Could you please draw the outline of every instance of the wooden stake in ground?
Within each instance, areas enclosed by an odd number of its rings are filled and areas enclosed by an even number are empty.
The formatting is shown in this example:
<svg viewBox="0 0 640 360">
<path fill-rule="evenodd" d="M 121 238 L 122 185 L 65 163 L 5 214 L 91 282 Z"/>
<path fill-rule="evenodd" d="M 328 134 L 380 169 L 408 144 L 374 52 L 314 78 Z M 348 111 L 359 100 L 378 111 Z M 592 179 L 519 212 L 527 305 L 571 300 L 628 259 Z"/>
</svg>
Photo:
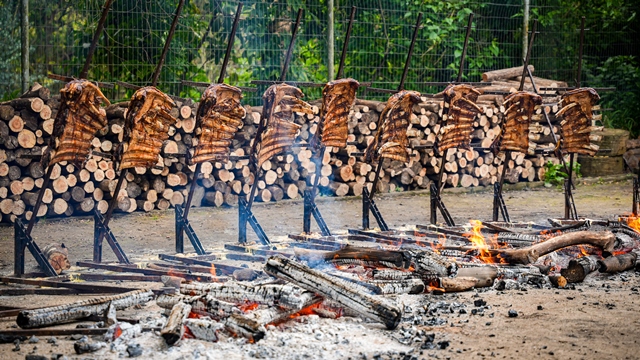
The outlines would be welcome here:
<svg viewBox="0 0 640 360">
<path fill-rule="evenodd" d="M 610 232 L 578 231 L 557 236 L 543 242 L 535 244 L 531 246 L 519 249 L 494 249 L 488 250 L 491 255 L 503 259 L 512 264 L 529 264 L 535 262 L 539 257 L 569 246 L 578 245 L 589 245 L 596 246 L 607 252 L 612 252 L 614 247 L 616 238 L 614 234 Z"/>
<path fill-rule="evenodd" d="M 402 317 L 402 309 L 383 298 L 362 291 L 353 283 L 333 277 L 294 261 L 279 256 L 275 256 L 268 259 L 264 269 L 269 274 L 293 283 L 307 290 L 320 294 L 345 306 L 368 318 L 384 323 L 387 328 L 391 330 L 396 328 Z"/>
</svg>

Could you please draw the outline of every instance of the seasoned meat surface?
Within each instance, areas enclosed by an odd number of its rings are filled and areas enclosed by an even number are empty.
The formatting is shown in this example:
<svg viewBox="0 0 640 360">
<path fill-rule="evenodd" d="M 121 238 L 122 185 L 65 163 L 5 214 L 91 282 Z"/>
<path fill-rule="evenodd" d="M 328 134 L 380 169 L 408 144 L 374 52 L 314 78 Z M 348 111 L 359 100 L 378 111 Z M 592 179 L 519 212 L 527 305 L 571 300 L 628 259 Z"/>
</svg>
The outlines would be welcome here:
<svg viewBox="0 0 640 360">
<path fill-rule="evenodd" d="M 380 115 L 377 128 L 378 130 L 374 138 L 365 151 L 365 160 L 369 162 L 377 161 L 381 157 L 407 162 L 408 158 L 407 148 L 409 144 L 407 136 L 407 130 L 409 126 L 413 105 L 420 102 L 420 93 L 413 91 L 403 90 L 391 96 L 388 101 L 386 106 Z"/>
<path fill-rule="evenodd" d="M 481 92 L 469 85 L 455 85 L 451 84 L 443 91 L 444 99 L 443 119 L 444 125 L 441 129 L 442 137 L 438 144 L 438 150 L 442 153 L 450 148 L 456 148 L 469 149 L 473 127 L 473 122 L 476 115 L 482 111 L 475 103 Z"/>
<path fill-rule="evenodd" d="M 593 156 L 598 151 L 599 147 L 595 144 L 591 144 L 590 139 L 591 128 L 593 116 L 592 111 L 592 107 L 596 105 L 600 98 L 597 92 L 592 88 L 580 88 L 564 93 L 559 104 L 563 107 L 557 112 L 556 116 L 561 116 L 562 144 L 561 148 L 564 152 L 581 154 Z"/>
<path fill-rule="evenodd" d="M 169 126 L 176 124 L 176 119 L 170 115 L 170 109 L 176 105 L 171 98 L 153 86 L 139 88 L 133 95 L 129 104 L 125 121 L 123 142 L 121 151 L 119 169 L 125 169 L 135 167 L 143 167 L 148 168 L 152 167 L 157 163 L 163 143 L 168 137 Z"/>
<path fill-rule="evenodd" d="M 263 163 L 293 144 L 295 137 L 301 126 L 293 122 L 294 112 L 300 112 L 308 114 L 313 114 L 312 107 L 301 99 L 304 95 L 299 88 L 285 84 L 277 84 L 269 87 L 265 92 L 263 96 L 263 108 L 262 121 L 266 121 L 266 128 L 261 137 L 260 148 L 258 152 L 258 169 Z"/>
<path fill-rule="evenodd" d="M 515 151 L 527 153 L 529 148 L 529 125 L 535 111 L 542 103 L 542 97 L 534 93 L 521 91 L 509 95 L 505 98 L 504 105 L 507 108 L 505 112 L 505 118 L 501 133 L 499 137 L 499 150 L 504 151 Z"/>
<path fill-rule="evenodd" d="M 194 153 L 191 159 L 191 163 L 198 163 L 215 160 L 226 163 L 229 157 L 232 140 L 238 130 L 243 124 L 242 120 L 247 113 L 241 104 L 242 94 L 240 89 L 236 87 L 224 84 L 211 84 L 204 92 L 201 97 L 196 117 L 196 132 L 199 132 L 197 145 L 195 146 Z"/>
<path fill-rule="evenodd" d="M 52 164 L 63 161 L 68 161 L 81 169 L 91 153 L 91 143 L 98 131 L 107 125 L 107 120 L 105 110 L 99 107 L 102 103 L 110 105 L 108 100 L 96 85 L 86 80 L 73 80 L 65 85 L 61 91 L 61 101 L 59 110 L 54 122 L 54 128 L 52 136 L 53 142 L 50 147 L 51 157 L 48 164 Z M 46 153 L 42 161 L 48 161 L 50 157 Z"/>
<path fill-rule="evenodd" d="M 347 124 L 350 110 L 355 101 L 356 94 L 359 84 L 356 80 L 349 78 L 332 81 L 326 84 L 323 90 L 322 97 L 321 119 L 318 128 L 311 141 L 312 148 L 318 149 L 320 145 L 336 147 L 345 147 L 347 142 L 348 132 L 348 128 Z"/>
</svg>

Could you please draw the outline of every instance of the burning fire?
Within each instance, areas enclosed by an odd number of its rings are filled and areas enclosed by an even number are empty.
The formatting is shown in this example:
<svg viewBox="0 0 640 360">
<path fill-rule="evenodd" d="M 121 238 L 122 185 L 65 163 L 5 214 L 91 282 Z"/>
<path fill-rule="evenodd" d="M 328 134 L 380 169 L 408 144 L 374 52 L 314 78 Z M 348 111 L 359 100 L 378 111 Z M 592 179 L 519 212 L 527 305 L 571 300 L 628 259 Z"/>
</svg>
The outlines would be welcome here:
<svg viewBox="0 0 640 360">
<path fill-rule="evenodd" d="M 636 217 L 631 216 L 627 217 L 627 225 L 633 229 L 637 232 L 640 233 L 640 217 Z"/>
<path fill-rule="evenodd" d="M 255 302 L 246 302 L 237 306 L 242 311 L 246 313 L 254 310 L 258 308 L 259 306 L 259 304 Z"/>
<path fill-rule="evenodd" d="M 210 274 L 215 277 L 216 275 L 217 277 L 216 273 L 216 269 L 214 264 L 211 264 L 211 266 L 209 270 Z"/>
<path fill-rule="evenodd" d="M 488 244 L 484 236 L 481 232 L 483 225 L 481 221 L 477 220 L 470 220 L 470 223 L 472 226 L 471 232 L 463 234 L 466 237 L 474 244 L 474 249 L 478 250 L 479 254 L 478 257 L 482 262 L 491 264 L 500 263 L 505 263 L 503 259 L 493 257 L 489 250 L 492 248 L 498 248 L 497 235 L 489 240 L 490 244 Z"/>
</svg>

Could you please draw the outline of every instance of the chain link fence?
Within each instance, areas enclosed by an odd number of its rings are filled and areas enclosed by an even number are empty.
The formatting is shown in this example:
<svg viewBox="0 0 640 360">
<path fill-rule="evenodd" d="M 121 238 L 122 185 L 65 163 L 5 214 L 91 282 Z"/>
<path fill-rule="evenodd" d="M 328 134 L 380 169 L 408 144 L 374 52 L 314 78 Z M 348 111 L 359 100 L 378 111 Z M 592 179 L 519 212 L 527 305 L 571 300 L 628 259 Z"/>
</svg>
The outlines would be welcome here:
<svg viewBox="0 0 640 360">
<path fill-rule="evenodd" d="M 278 78 L 298 8 L 305 10 L 287 80 L 323 82 L 328 80 L 328 47 L 334 47 L 336 69 L 345 36 L 351 6 L 357 6 L 356 20 L 348 49 L 344 74 L 360 81 L 371 81 L 375 87 L 392 89 L 398 86 L 418 12 L 424 14 L 405 88 L 432 93 L 442 90 L 442 86 L 429 86 L 427 82 L 444 82 L 456 80 L 469 13 L 475 14 L 463 75 L 465 81 L 480 81 L 481 72 L 522 65 L 523 52 L 523 4 L 521 0 L 496 3 L 473 0 L 430 2 L 410 2 L 394 0 L 335 0 L 333 24 L 336 36 L 332 45 L 328 41 L 329 17 L 326 1 L 296 0 L 281 2 L 246 0 L 226 77 L 228 83 L 241 86 L 250 85 L 251 80 L 274 80 Z M 112 6 L 89 73 L 90 79 L 108 82 L 119 80 L 139 85 L 148 84 L 163 47 L 178 0 L 115 0 Z M 181 80 L 212 81 L 217 80 L 238 1 L 187 0 L 183 11 L 160 78 L 159 88 L 171 94 L 198 99 L 200 89 L 181 85 Z M 31 78 L 56 89 L 62 85 L 46 78 L 47 72 L 77 77 L 82 67 L 105 0 L 32 0 L 30 4 Z M 540 20 L 531 60 L 537 76 L 575 83 L 577 69 L 580 19 L 576 12 L 568 12 L 554 0 L 531 0 L 531 18 Z M 15 1 L 0 0 L 0 26 L 5 50 L 0 57 L 0 99 L 16 95 L 19 87 L 19 8 Z M 586 85 L 598 76 L 596 66 L 609 57 L 635 54 L 639 40 L 630 40 L 624 29 L 603 29 L 597 22 L 588 24 L 584 53 Z M 132 90 L 117 88 L 105 92 L 110 99 L 125 99 Z M 260 92 L 247 95 L 247 101 L 255 104 L 260 102 Z M 386 98 L 383 94 L 369 92 L 358 95 L 365 98 Z M 319 96 L 320 89 L 304 89 L 310 99 Z M 617 86 L 616 79 L 601 79 L 599 85 Z"/>
</svg>

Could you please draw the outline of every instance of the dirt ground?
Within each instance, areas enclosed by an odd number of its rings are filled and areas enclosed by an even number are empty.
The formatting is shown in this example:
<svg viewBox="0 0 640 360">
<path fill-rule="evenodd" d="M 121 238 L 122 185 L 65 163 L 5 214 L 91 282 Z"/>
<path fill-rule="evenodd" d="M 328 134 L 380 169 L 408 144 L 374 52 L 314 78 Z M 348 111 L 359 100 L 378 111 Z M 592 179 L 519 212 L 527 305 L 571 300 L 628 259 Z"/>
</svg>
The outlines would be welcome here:
<svg viewBox="0 0 640 360">
<path fill-rule="evenodd" d="M 502 292 L 492 290 L 454 294 L 413 296 L 420 305 L 438 302 L 466 304 L 466 313 L 451 311 L 439 316 L 447 320 L 443 326 L 403 323 L 398 331 L 376 330 L 387 335 L 376 339 L 377 346 L 369 348 L 366 330 L 344 334 L 351 342 L 339 352 L 346 358 L 371 358 L 378 354 L 385 358 L 481 358 L 489 357 L 513 359 L 530 358 L 591 359 L 640 359 L 640 317 L 635 302 L 639 301 L 640 277 L 633 272 L 610 277 L 599 275 L 571 289 L 531 289 Z M 112 230 L 131 259 L 148 259 L 159 253 L 174 253 L 174 215 L 172 211 L 117 216 L 112 222 Z M 597 181 L 579 185 L 574 194 L 579 215 L 589 218 L 611 218 L 630 211 L 632 183 L 628 179 L 613 183 Z M 33 236 L 42 248 L 47 242 L 62 241 L 69 249 L 69 257 L 72 262 L 91 259 L 93 223 L 89 218 L 40 221 L 34 229 Z M 559 188 L 537 187 L 533 189 L 509 190 L 504 193 L 512 220 L 545 223 L 547 218 L 563 216 L 563 195 Z M 222 249 L 224 244 L 237 242 L 237 209 L 215 208 L 192 209 L 190 217 L 192 224 L 207 250 Z M 379 197 L 377 203 L 390 227 L 428 223 L 429 197 L 427 192 L 390 194 Z M 253 212 L 274 241 L 289 233 L 300 233 L 302 225 L 302 201 L 286 201 L 276 204 L 257 204 Z M 492 191 L 464 192 L 444 191 L 443 199 L 457 223 L 464 223 L 471 219 L 489 220 L 491 215 Z M 359 226 L 361 221 L 360 199 L 326 199 L 318 200 L 318 205 L 333 232 Z M 73 340 L 58 336 L 58 346 L 53 346 L 42 339 L 36 344 L 23 344 L 20 351 L 14 353 L 12 344 L 0 344 L 0 357 L 22 359 L 35 347 L 38 354 L 64 353 L 70 358 L 75 358 L 72 348 Z M 396 339 L 403 333 L 416 330 L 436 334 L 436 342 L 444 339 L 450 343 L 445 349 L 420 349 L 420 343 L 404 344 Z M 0 226 L 0 273 L 11 274 L 13 265 L 13 228 Z M 33 307 L 68 301 L 69 297 L 44 297 L 40 296 L 12 297 L 0 296 L 0 305 Z M 473 315 L 474 300 L 485 300 L 487 304 Z M 35 262 L 28 256 L 27 271 L 35 271 Z M 105 261 L 116 259 L 105 245 Z M 1 329 L 9 329 L 13 322 L 6 319 L 0 325 Z M 283 349 L 282 357 L 292 358 L 292 349 Z M 506 314 L 512 309 L 518 312 L 518 317 L 510 317 Z M 98 356 L 108 358 L 118 356 L 113 354 Z"/>
</svg>

